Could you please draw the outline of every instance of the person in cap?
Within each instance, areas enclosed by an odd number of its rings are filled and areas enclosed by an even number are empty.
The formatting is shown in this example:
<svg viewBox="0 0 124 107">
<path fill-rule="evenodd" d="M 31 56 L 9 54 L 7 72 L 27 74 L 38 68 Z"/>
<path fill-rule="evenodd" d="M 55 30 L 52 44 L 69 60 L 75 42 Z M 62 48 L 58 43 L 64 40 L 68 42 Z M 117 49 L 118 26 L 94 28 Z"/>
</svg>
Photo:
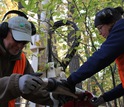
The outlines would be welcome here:
<svg viewBox="0 0 124 107">
<path fill-rule="evenodd" d="M 16 101 L 12 100 L 18 97 L 27 95 L 31 93 L 33 94 L 33 92 L 38 90 L 39 89 L 42 82 L 41 79 L 36 77 L 37 76 L 30 75 L 28 74 L 34 73 L 34 72 L 26 57 L 22 50 L 25 46 L 27 43 L 31 42 L 32 30 L 31 23 L 27 21 L 24 17 L 18 16 L 11 18 L 7 21 L 9 22 L 2 22 L 0 25 L 0 85 L 1 83 L 0 90 L 0 107 L 13 107 L 15 106 L 15 102 Z M 30 96 L 31 100 L 33 96 Z M 24 74 L 26 75 L 23 75 Z"/>
<path fill-rule="evenodd" d="M 106 39 L 101 46 L 96 52 L 94 52 L 92 56 L 88 58 L 88 59 L 77 71 L 72 73 L 67 79 L 68 80 L 63 81 L 63 86 L 69 87 L 71 91 L 75 92 L 75 86 L 76 84 L 81 82 L 95 74 L 101 70 L 108 66 L 113 62 L 116 61 L 116 63 L 118 67 L 118 71 L 120 76 L 121 82 L 118 86 L 111 90 L 105 93 L 96 99 L 96 98 L 91 101 L 92 105 L 96 107 L 103 103 L 113 100 L 120 97 L 124 95 L 124 22 L 123 15 L 124 11 L 123 11 L 122 7 L 118 7 L 114 8 L 110 7 L 106 7 L 98 12 L 96 14 L 94 23 L 96 28 L 98 29 L 100 35 L 101 35 Z"/>
<path fill-rule="evenodd" d="M 8 22 L 2 22 L 0 25 L 0 107 L 15 107 L 15 99 L 21 96 L 25 98 L 26 99 L 38 104 L 46 105 L 53 105 L 53 100 L 51 100 L 50 95 L 50 93 L 45 89 L 44 91 L 42 87 L 47 86 L 41 78 L 40 79 L 41 73 L 34 73 L 34 71 L 31 66 L 23 51 L 22 50 L 26 45 L 27 43 L 32 42 L 31 37 L 33 35 L 37 32 L 33 29 L 35 29 L 35 26 L 25 18 L 21 16 L 16 16 L 9 19 Z"/>
</svg>

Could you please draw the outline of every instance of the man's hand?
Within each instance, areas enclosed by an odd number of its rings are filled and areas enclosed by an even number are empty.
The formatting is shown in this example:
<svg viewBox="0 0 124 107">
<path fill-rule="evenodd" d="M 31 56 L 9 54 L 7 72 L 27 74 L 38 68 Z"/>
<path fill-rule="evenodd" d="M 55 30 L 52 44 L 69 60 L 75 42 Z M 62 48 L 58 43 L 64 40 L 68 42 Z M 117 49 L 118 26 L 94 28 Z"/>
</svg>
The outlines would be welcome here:
<svg viewBox="0 0 124 107">
<path fill-rule="evenodd" d="M 20 91 L 24 94 L 28 94 L 32 92 L 37 91 L 41 86 L 43 82 L 38 76 L 34 76 L 29 74 L 26 74 L 22 76 L 19 78 L 19 85 Z"/>
<path fill-rule="evenodd" d="M 75 93 L 75 85 L 72 84 L 74 83 L 68 83 L 67 79 L 61 79 L 60 82 L 61 80 L 61 85 L 67 88 L 73 93 Z"/>
<path fill-rule="evenodd" d="M 46 84 L 47 83 L 46 91 L 47 90 L 50 92 L 52 92 L 56 90 L 58 86 L 59 87 L 63 87 L 64 89 L 64 87 L 68 89 L 70 92 L 75 93 L 75 86 L 73 86 L 73 85 L 68 83 L 66 79 L 63 79 L 59 80 L 59 81 L 54 78 L 48 78 L 47 80 L 47 78 L 43 80 Z"/>
<path fill-rule="evenodd" d="M 58 87 L 58 81 L 55 79 L 54 78 L 48 78 L 46 81 L 48 81 L 46 82 L 47 83 L 47 86 L 46 89 L 47 91 L 51 92 L 54 91 Z M 45 82 L 45 81 L 44 82 Z M 48 82 L 48 83 L 47 82 Z"/>
</svg>

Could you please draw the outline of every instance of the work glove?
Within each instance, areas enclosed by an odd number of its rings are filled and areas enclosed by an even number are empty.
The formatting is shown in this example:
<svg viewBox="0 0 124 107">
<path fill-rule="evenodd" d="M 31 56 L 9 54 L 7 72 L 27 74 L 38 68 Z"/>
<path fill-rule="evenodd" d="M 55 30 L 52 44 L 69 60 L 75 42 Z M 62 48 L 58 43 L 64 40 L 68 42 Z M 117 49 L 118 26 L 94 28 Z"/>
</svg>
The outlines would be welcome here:
<svg viewBox="0 0 124 107">
<path fill-rule="evenodd" d="M 90 102 L 92 102 L 90 103 L 94 106 L 92 107 L 97 107 L 102 104 L 105 103 L 104 99 L 101 95 L 100 97 L 93 97 Z"/>
<path fill-rule="evenodd" d="M 20 77 L 19 80 L 19 87 L 20 91 L 24 94 L 29 94 L 29 93 L 37 91 L 41 86 L 43 83 L 42 79 L 40 79 L 38 74 L 36 73 L 32 74 L 26 74 Z"/>
<path fill-rule="evenodd" d="M 48 78 L 42 80 L 47 83 L 46 90 L 50 92 L 54 91 L 58 86 L 59 82 L 53 78 L 49 78 L 47 79 Z"/>
<path fill-rule="evenodd" d="M 54 92 L 52 91 L 57 90 L 55 89 L 59 86 L 60 87 L 64 87 L 70 90 L 70 92 L 75 93 L 75 86 L 71 84 L 70 85 L 67 81 L 67 79 L 56 80 L 55 78 L 46 78 L 42 80 L 47 84 L 46 90 L 50 92 Z"/>
<path fill-rule="evenodd" d="M 61 85 L 62 85 L 67 88 L 73 93 L 75 93 L 76 88 L 75 90 L 75 84 L 71 83 L 68 82 L 67 79 L 61 79 L 60 82 L 61 80 Z"/>
</svg>

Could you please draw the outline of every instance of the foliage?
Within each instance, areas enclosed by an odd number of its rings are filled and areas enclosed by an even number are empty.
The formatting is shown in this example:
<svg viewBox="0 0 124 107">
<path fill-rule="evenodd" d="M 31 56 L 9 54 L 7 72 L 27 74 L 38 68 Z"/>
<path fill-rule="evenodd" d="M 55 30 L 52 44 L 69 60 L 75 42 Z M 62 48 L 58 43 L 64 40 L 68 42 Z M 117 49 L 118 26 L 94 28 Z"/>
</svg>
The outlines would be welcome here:
<svg viewBox="0 0 124 107">
<path fill-rule="evenodd" d="M 2 0 L 2 1 L 0 1 L 0 6 L 2 7 L 0 8 L 0 19 L 2 19 L 4 15 L 8 11 L 12 9 L 18 9 L 18 6 L 17 3 L 13 1 L 13 2 L 11 0 Z M 9 16 L 10 17 L 10 16 Z M 2 20 L 1 20 L 2 21 Z"/>
</svg>

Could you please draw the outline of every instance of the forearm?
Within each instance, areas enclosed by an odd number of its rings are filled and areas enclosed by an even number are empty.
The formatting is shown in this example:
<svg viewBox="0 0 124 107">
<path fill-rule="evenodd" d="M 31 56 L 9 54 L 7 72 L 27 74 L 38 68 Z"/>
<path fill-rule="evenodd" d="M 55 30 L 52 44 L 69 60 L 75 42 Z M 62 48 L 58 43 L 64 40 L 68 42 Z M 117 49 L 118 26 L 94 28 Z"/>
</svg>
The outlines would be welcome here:
<svg viewBox="0 0 124 107">
<path fill-rule="evenodd" d="M 110 91 L 107 92 L 102 95 L 105 101 L 106 102 L 111 101 L 124 95 L 124 87 L 123 89 L 122 84 L 119 84 L 119 85 Z"/>
<path fill-rule="evenodd" d="M 0 85 L 1 83 L 2 87 L 0 87 L 0 102 L 3 102 L 11 100 L 16 98 L 20 96 L 21 94 L 20 89 L 19 91 L 18 80 L 21 75 L 17 74 L 13 74 L 10 76 L 0 78 Z"/>
<path fill-rule="evenodd" d="M 101 47 L 101 49 L 93 54 L 92 57 L 89 58 L 76 72 L 74 72 L 67 78 L 70 83 L 74 83 L 75 84 L 79 83 L 84 80 L 91 77 L 92 76 L 97 73 L 101 70 L 107 66 L 115 60 L 115 56 L 114 58 L 112 57 L 109 58 L 109 60 L 107 59 L 108 57 L 109 56 L 110 56 L 110 52 L 108 52 L 108 54 L 101 55 L 105 49 L 102 49 Z M 108 60 L 109 61 L 105 61 L 107 60 Z"/>
</svg>

